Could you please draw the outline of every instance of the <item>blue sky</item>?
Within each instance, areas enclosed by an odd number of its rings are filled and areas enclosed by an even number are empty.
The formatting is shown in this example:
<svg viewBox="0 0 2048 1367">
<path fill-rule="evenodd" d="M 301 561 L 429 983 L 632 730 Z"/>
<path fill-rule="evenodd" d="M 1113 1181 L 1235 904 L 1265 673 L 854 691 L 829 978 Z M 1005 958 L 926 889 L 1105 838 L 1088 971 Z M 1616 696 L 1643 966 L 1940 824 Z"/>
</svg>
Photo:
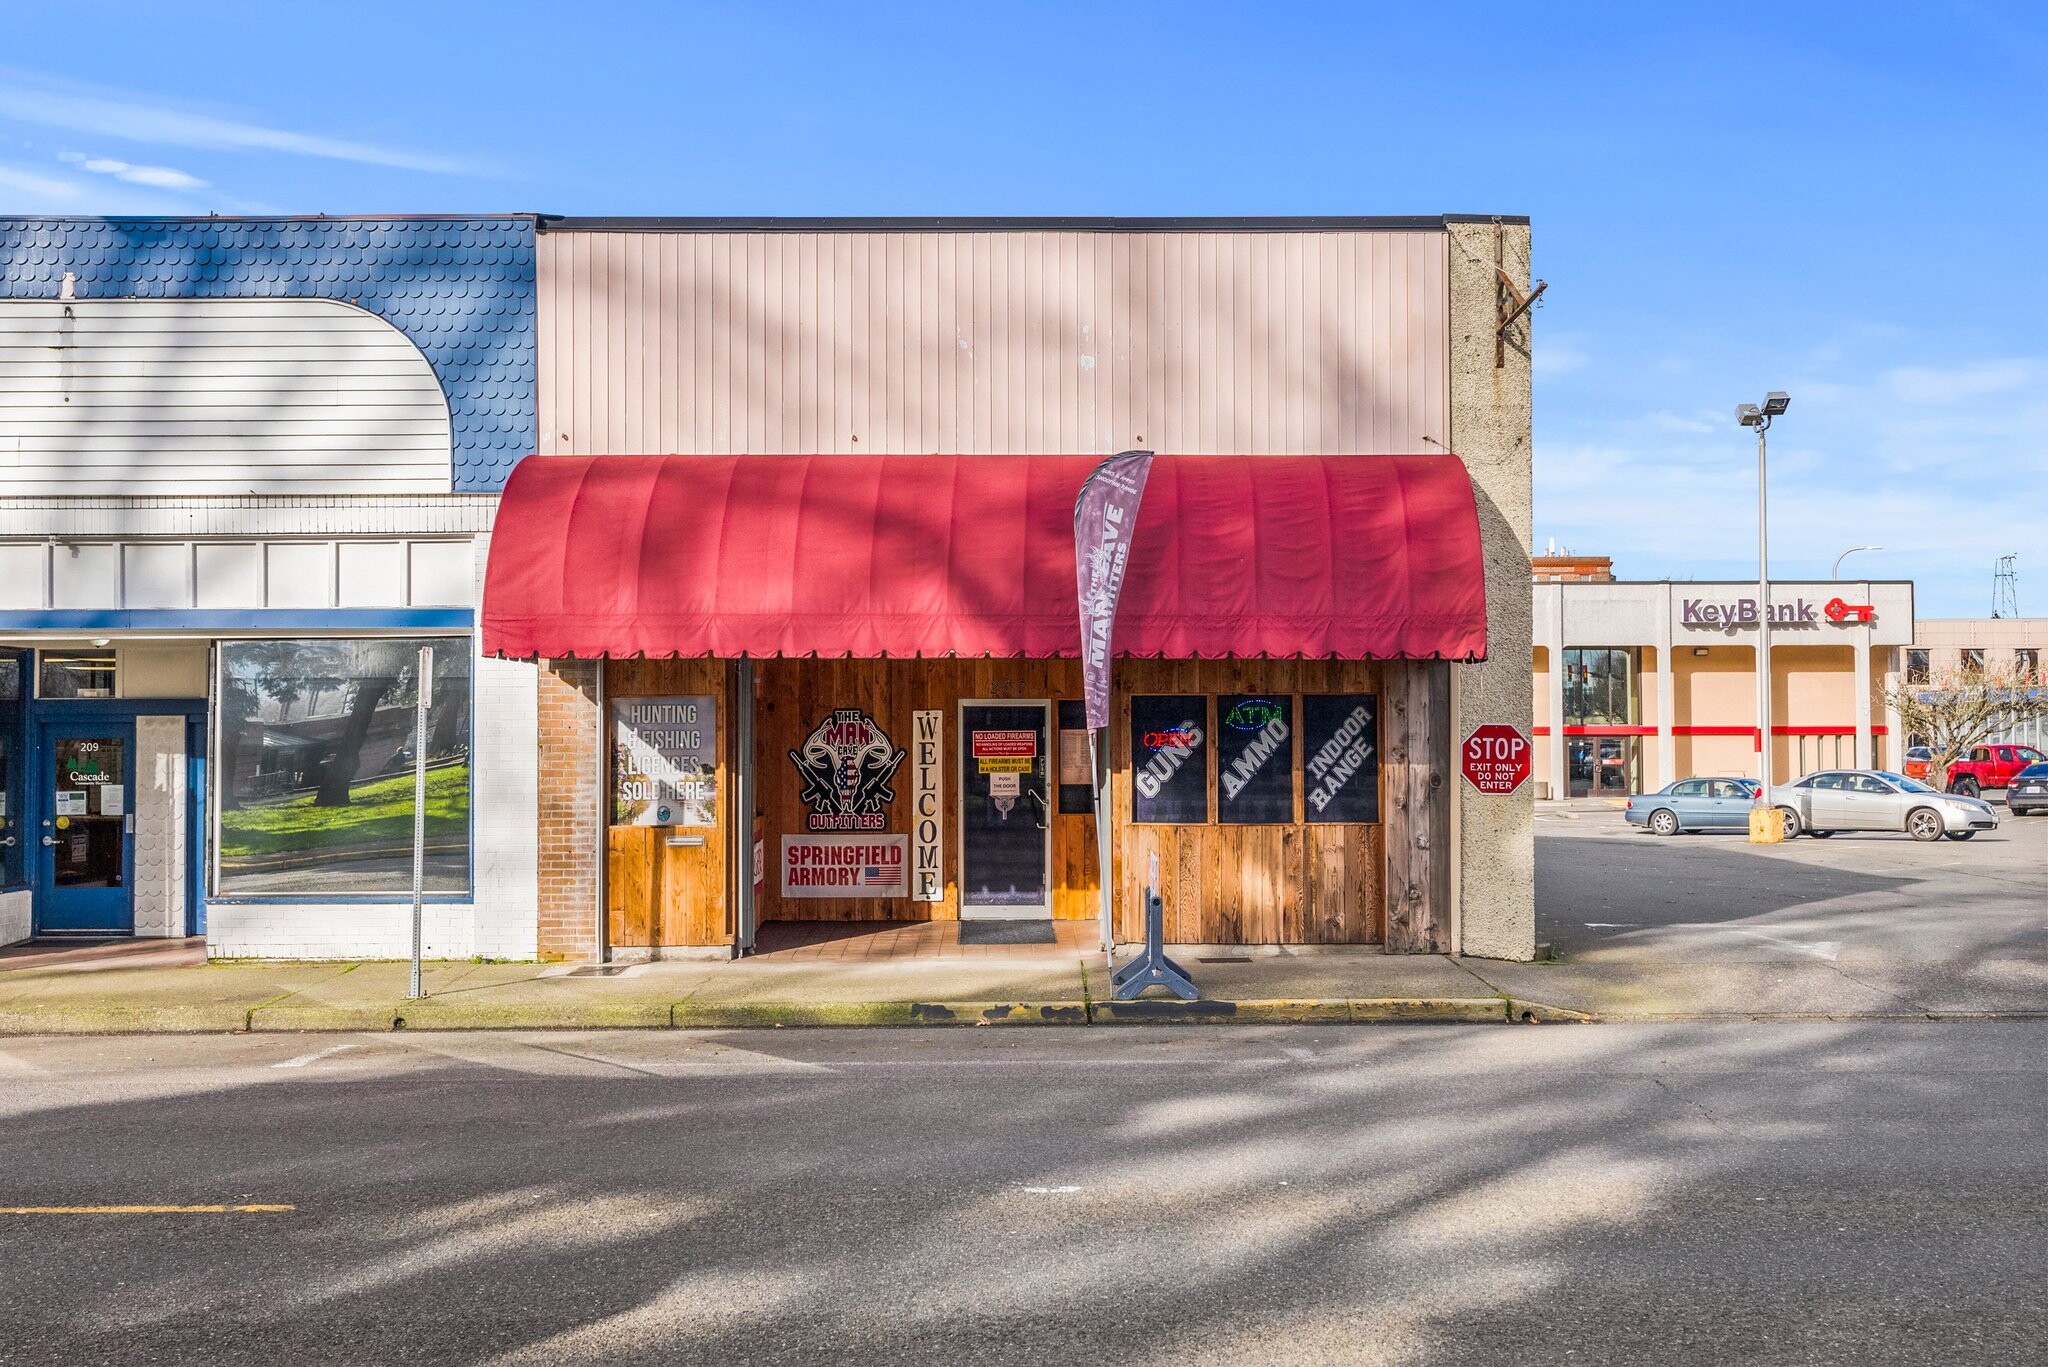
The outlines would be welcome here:
<svg viewBox="0 0 2048 1367">
<path fill-rule="evenodd" d="M 1612 554 L 1625 577 L 1740 577 L 1754 568 L 1754 448 L 1731 409 L 1776 387 L 1794 395 L 1773 441 L 1773 556 L 1780 577 L 1819 575 L 1851 544 L 1884 545 L 1849 561 L 1850 572 L 1918 580 L 1921 616 L 1987 614 L 1996 555 L 2020 551 L 2020 609 L 2048 616 L 2048 550 L 2030 530 L 2048 478 L 2043 139 L 2048 19 L 2038 7 L 1991 5 L 815 5 L 412 3 L 69 4 L 15 6 L 0 74 L 0 212 L 33 213 L 549 211 L 567 213 L 990 214 L 1528 213 L 1535 219 L 1537 270 L 1551 285 L 1536 321 L 1537 542 Z"/>
</svg>

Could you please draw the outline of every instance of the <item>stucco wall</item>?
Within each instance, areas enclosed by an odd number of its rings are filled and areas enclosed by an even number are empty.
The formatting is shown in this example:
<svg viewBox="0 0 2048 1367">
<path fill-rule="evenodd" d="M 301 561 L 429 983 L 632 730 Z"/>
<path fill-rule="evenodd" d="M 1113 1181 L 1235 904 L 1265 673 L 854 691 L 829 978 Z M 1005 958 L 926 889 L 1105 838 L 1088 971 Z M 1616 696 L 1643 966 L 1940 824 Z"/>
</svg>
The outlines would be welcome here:
<svg viewBox="0 0 2048 1367">
<path fill-rule="evenodd" d="M 1451 449 L 1462 457 L 1474 481 L 1485 554 L 1490 656 L 1486 664 L 1454 666 L 1455 744 L 1482 722 L 1506 722 L 1531 732 L 1533 623 L 1531 584 L 1532 488 L 1530 327 L 1517 327 L 1500 366 L 1495 365 L 1496 290 L 1495 259 L 1496 232 L 1501 233 L 1503 269 L 1526 288 L 1530 278 L 1530 229 L 1525 225 L 1449 224 Z M 1508 797 L 1481 795 L 1459 777 L 1454 802 L 1461 949 L 1470 955 L 1525 960 L 1535 955 L 1533 782 Z"/>
</svg>

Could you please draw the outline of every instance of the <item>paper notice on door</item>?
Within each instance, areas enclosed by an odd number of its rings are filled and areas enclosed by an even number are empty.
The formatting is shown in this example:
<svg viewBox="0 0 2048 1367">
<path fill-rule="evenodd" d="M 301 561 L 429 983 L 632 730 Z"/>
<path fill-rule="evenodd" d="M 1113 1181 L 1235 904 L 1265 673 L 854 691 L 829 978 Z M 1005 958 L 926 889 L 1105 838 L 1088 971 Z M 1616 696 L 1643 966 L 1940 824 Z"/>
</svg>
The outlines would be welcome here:
<svg viewBox="0 0 2048 1367">
<path fill-rule="evenodd" d="M 1021 791 L 1021 776 L 1015 772 L 1007 773 L 1000 772 L 989 775 L 989 794 L 994 797 L 1017 797 Z"/>
<path fill-rule="evenodd" d="M 100 800 L 101 814 L 109 816 L 124 815 L 124 790 L 118 786 L 108 785 L 98 789 Z"/>
<path fill-rule="evenodd" d="M 1092 785 L 1090 732 L 1079 729 L 1063 729 L 1060 733 L 1060 772 L 1059 781 L 1061 785 Z"/>
<path fill-rule="evenodd" d="M 60 790 L 55 793 L 55 813 L 61 816 L 80 816 L 88 814 L 88 792 L 83 790 Z"/>
</svg>

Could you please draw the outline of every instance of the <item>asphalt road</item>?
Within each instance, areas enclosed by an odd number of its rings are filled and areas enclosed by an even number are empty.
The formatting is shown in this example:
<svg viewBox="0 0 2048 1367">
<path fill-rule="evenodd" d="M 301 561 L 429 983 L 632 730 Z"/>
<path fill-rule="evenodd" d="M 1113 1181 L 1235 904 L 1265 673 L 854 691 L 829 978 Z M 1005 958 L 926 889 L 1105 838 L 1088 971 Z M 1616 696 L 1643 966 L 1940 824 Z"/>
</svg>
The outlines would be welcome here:
<svg viewBox="0 0 2048 1367">
<path fill-rule="evenodd" d="M 2038 969 L 2039 1006 L 2048 1010 L 2048 816 L 2015 819 L 2001 808 L 2001 828 L 1964 842 L 1917 843 L 1901 834 L 1839 834 L 1825 841 L 1803 838 L 1777 846 L 1750 846 L 1744 834 L 1687 834 L 1662 839 L 1627 824 L 1618 810 L 1540 812 L 1537 819 L 1538 935 L 1568 960 L 1594 954 L 1702 962 L 1804 952 L 1833 961 L 1915 967 L 1930 975 L 1963 976 L 1991 961 L 2009 965 L 2004 1000 L 2011 1001 L 2015 975 Z"/>
<path fill-rule="evenodd" d="M 2000 1024 L 1418 1027 L 227 1037 L 0 1041 L 0 1206 L 283 1204 L 259 1213 L 0 1214 L 0 1363 L 1236 1363 L 2039 1363 L 2048 1332 L 2048 1022 Z"/>
</svg>

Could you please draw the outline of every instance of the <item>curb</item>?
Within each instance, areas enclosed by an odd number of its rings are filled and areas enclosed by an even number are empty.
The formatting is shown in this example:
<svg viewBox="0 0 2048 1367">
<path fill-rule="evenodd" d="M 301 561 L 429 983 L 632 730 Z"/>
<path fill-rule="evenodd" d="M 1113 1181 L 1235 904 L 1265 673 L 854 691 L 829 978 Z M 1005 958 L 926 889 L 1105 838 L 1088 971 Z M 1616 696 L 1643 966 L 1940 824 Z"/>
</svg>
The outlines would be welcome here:
<svg viewBox="0 0 2048 1367">
<path fill-rule="evenodd" d="M 1083 1026 L 1090 1023 L 1087 1003 L 1076 1001 L 1041 1003 L 1001 1002 L 960 1002 L 938 1003 L 904 1001 L 826 1004 L 771 1003 L 699 1004 L 685 1001 L 670 1009 L 668 1024 L 680 1029 L 711 1029 L 938 1026 Z"/>
<path fill-rule="evenodd" d="M 16 1008 L 0 1010 L 0 1037 L 171 1034 L 210 1034 L 244 1032 L 250 1008 L 238 1004 L 166 1008 L 160 1010 L 128 1007 L 112 1011 L 85 1011 L 58 1009 L 39 1011 Z"/>
<path fill-rule="evenodd" d="M 284 1033 L 494 1030 L 675 1029 L 708 1030 L 875 1027 L 1064 1027 L 1159 1025 L 1260 1025 L 1414 1023 L 1473 1024 L 1599 1022 L 1591 1013 L 1506 996 L 1462 998 L 1283 999 L 1245 1001 L 1145 999 L 1131 1001 L 971 1002 L 886 1001 L 845 1003 L 640 1001 L 582 1005 L 574 1009 L 543 1002 L 495 1006 L 433 998 L 352 1005 L 287 1002 L 269 1005 L 88 1012 L 0 1009 L 0 1036 L 237 1033 Z"/>
<path fill-rule="evenodd" d="M 1150 999 L 1094 1003 L 1093 1014 L 1095 1024 L 1361 1024 L 1407 1022 L 1476 1023 L 1503 1023 L 1507 1018 L 1504 1001 L 1498 997 L 1474 998 L 1417 998 L 1258 1000 L 1237 1002 L 1200 999 L 1190 1002 Z"/>
<path fill-rule="evenodd" d="M 284 1004 L 257 1008 L 247 1013 L 247 1022 L 234 1027 L 256 1033 L 343 1032 L 384 1032 L 408 1030 L 547 1030 L 666 1028 L 670 1023 L 670 1005 L 662 1001 L 611 1003 L 566 1010 L 560 1006 L 543 1003 L 496 1006 L 451 1002 L 430 998 L 354 1006 L 311 1004 Z"/>
<path fill-rule="evenodd" d="M 1507 1018 L 1510 1022 L 1525 1023 L 1600 1023 L 1603 1018 L 1593 1013 L 1510 997 L 1507 1001 Z"/>
</svg>

